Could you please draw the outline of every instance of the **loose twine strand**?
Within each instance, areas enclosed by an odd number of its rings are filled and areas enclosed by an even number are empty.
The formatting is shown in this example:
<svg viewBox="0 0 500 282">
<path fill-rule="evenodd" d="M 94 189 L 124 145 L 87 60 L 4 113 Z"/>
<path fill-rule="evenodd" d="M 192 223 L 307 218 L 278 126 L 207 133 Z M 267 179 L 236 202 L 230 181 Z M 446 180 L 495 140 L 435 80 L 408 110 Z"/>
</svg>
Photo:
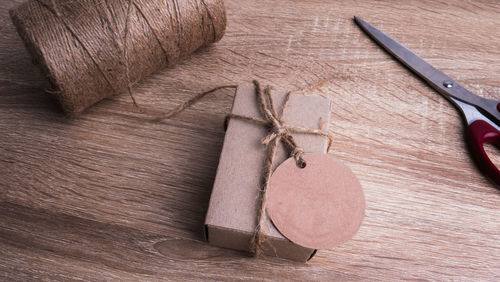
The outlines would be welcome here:
<svg viewBox="0 0 500 282">
<path fill-rule="evenodd" d="M 276 161 L 276 156 L 278 145 L 281 141 L 288 150 L 289 156 L 294 158 L 298 167 L 302 168 L 306 168 L 306 162 L 303 158 L 304 150 L 297 144 L 291 133 L 308 134 L 323 136 L 328 138 L 327 152 L 329 152 L 332 145 L 333 139 L 329 133 L 321 130 L 287 125 L 283 120 L 283 114 L 290 98 L 290 91 L 286 94 L 284 103 L 280 111 L 277 112 L 271 93 L 271 86 L 266 86 L 263 91 L 259 82 L 255 80 L 253 81 L 256 91 L 256 96 L 260 113 L 263 119 L 235 114 L 230 114 L 226 116 L 226 121 L 231 118 L 238 119 L 264 126 L 268 129 L 268 134 L 261 140 L 261 144 L 267 147 L 267 152 L 264 165 L 263 182 L 262 188 L 259 191 L 259 199 L 257 215 L 257 224 L 250 245 L 250 250 L 256 258 L 263 255 L 263 245 L 267 239 L 262 229 L 267 217 L 266 214 L 267 191 Z M 234 84 L 233 85 L 220 86 L 199 94 L 178 106 L 177 108 L 166 114 L 152 118 L 152 121 L 159 121 L 171 118 L 187 109 L 208 94 L 221 89 L 230 88 L 237 88 Z"/>
</svg>

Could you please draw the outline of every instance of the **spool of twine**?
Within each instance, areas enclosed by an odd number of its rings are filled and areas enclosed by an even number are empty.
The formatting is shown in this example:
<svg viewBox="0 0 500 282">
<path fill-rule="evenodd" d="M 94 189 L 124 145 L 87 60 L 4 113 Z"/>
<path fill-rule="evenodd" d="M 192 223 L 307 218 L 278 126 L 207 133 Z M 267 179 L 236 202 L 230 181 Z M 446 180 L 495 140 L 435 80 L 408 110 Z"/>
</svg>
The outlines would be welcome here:
<svg viewBox="0 0 500 282">
<path fill-rule="evenodd" d="M 55 95 L 66 112 L 74 114 L 79 113 L 102 99 L 121 92 L 129 91 L 132 97 L 131 87 L 148 75 L 163 68 L 172 66 L 196 50 L 221 39 L 226 28 L 226 18 L 223 0 L 36 0 L 32 0 L 10 11 L 13 22 L 35 61 L 39 64 L 49 80 L 52 88 L 49 92 Z"/>
</svg>

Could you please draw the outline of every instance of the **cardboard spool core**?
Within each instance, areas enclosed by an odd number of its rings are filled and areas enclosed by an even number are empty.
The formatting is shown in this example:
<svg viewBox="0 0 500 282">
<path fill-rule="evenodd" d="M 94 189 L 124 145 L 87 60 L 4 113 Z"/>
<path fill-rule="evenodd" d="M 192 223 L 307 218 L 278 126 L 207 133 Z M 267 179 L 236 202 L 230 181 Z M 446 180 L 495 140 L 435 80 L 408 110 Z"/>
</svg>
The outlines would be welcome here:
<svg viewBox="0 0 500 282">
<path fill-rule="evenodd" d="M 361 185 L 351 170 L 328 154 L 315 153 L 313 154 L 304 154 L 303 158 L 307 164 L 305 168 L 299 168 L 293 158 L 289 158 L 277 168 L 271 178 L 267 193 L 267 212 L 274 225 L 286 238 L 299 245 L 310 248 L 321 249 L 330 249 L 354 236 L 361 224 L 365 213 L 365 200 Z"/>
</svg>

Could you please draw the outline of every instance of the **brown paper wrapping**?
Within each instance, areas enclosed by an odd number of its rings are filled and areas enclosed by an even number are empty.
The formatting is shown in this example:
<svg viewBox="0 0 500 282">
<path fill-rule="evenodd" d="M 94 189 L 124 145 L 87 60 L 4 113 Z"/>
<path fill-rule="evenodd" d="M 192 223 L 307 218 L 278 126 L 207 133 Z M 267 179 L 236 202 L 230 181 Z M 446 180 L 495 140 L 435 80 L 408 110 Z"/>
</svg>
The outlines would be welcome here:
<svg viewBox="0 0 500 282">
<path fill-rule="evenodd" d="M 267 148 L 260 142 L 268 133 L 264 126 L 237 119 L 231 119 L 228 124 L 223 147 L 216 176 L 205 223 L 207 240 L 214 245 L 239 250 L 248 251 L 256 227 L 259 198 L 259 188 L 261 187 Z M 324 124 L 322 129 L 326 131 L 330 115 L 330 100 L 317 96 L 306 96 L 296 93 L 291 95 L 287 106 L 284 110 L 283 120 L 287 125 L 318 129 L 320 125 L 320 120 Z M 293 243 L 281 235 L 267 217 L 261 230 L 268 239 L 262 246 L 264 254 L 304 262 L 308 260 L 315 254 L 316 250 L 303 247 Z M 237 89 L 232 110 L 233 114 L 258 118 L 262 119 L 258 106 L 254 84 L 241 84 Z M 309 134 L 293 134 L 297 144 L 307 152 L 322 152 L 326 153 L 328 141 L 325 137 Z M 286 91 L 272 91 L 273 98 L 278 111 L 282 108 Z M 276 157 L 276 164 L 280 164 L 288 157 L 284 146 L 280 143 Z"/>
</svg>

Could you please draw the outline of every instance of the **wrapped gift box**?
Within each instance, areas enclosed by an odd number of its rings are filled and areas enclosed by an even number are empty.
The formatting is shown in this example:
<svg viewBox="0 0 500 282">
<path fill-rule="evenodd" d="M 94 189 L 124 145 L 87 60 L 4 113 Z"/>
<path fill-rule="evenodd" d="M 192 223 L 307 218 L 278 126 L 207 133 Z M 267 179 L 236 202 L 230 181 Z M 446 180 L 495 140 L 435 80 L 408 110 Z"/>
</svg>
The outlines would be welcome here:
<svg viewBox="0 0 500 282">
<path fill-rule="evenodd" d="M 268 130 L 265 126 L 234 118 L 229 120 L 205 223 L 206 236 L 209 243 L 217 246 L 240 250 L 249 251 L 251 243 L 257 224 L 257 213 L 259 206 L 259 189 L 261 188 L 267 149 L 260 141 L 268 134 Z M 283 122 L 287 125 L 326 130 L 330 116 L 330 100 L 319 96 L 306 96 L 299 93 L 292 93 L 283 113 Z M 315 254 L 316 250 L 303 247 L 295 244 L 287 239 L 275 228 L 270 220 L 266 218 L 262 230 L 267 239 L 262 246 L 263 253 L 267 256 L 274 256 L 304 262 L 310 259 Z M 232 114 L 262 119 L 258 106 L 254 84 L 242 84 L 237 88 L 232 110 Z M 322 152 L 327 153 L 328 140 L 324 137 L 310 134 L 293 134 L 294 138 L 299 146 L 306 152 Z M 277 111 L 282 109 L 286 95 L 285 91 L 272 90 L 272 95 Z M 287 151 L 280 141 L 275 161 L 278 165 L 288 158 Z"/>
</svg>

